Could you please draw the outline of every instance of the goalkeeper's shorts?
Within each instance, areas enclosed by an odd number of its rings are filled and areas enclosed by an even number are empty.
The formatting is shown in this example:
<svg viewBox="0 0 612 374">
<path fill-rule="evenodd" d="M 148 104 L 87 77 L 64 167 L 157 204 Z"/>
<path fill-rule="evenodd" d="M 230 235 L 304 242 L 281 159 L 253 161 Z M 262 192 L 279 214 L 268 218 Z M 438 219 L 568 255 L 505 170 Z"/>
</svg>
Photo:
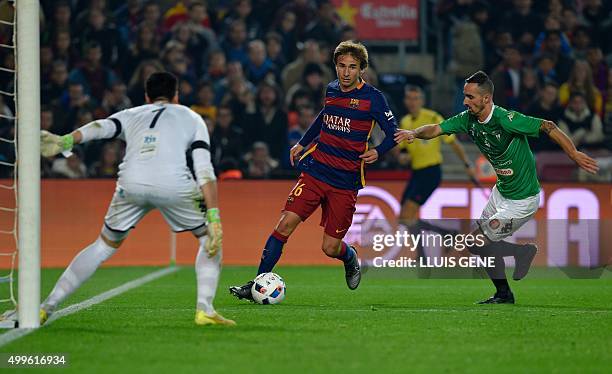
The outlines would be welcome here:
<svg viewBox="0 0 612 374">
<path fill-rule="evenodd" d="M 195 184 L 193 190 L 175 191 L 156 186 L 135 184 L 117 184 L 115 192 L 105 217 L 104 222 L 107 229 L 117 232 L 126 232 L 135 227 L 138 222 L 151 210 L 158 209 L 165 220 L 174 232 L 193 231 L 197 236 L 199 231 L 204 231 L 206 226 L 205 209 L 201 193 Z"/>
</svg>

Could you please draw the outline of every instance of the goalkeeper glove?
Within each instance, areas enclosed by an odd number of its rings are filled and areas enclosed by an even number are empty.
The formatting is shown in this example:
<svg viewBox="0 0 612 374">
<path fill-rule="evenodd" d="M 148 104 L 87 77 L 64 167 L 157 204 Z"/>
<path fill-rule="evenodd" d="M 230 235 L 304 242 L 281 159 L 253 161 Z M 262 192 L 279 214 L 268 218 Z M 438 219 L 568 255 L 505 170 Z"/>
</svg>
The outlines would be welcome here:
<svg viewBox="0 0 612 374">
<path fill-rule="evenodd" d="M 219 208 L 211 208 L 207 210 L 208 230 L 208 239 L 206 243 L 205 248 L 209 257 L 214 257 L 220 250 L 221 252 L 223 234 L 222 227 L 220 219 Z"/>
<path fill-rule="evenodd" d="M 41 154 L 45 157 L 51 157 L 63 152 L 69 151 L 73 148 L 74 142 L 74 137 L 70 134 L 62 136 L 56 135 L 45 130 L 41 130 Z"/>
</svg>

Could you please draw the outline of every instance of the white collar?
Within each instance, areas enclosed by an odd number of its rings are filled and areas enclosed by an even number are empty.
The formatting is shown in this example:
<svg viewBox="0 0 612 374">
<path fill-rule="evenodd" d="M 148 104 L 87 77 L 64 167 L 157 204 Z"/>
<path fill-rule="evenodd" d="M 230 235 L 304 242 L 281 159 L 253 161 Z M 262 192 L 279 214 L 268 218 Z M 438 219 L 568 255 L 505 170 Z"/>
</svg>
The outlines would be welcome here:
<svg viewBox="0 0 612 374">
<path fill-rule="evenodd" d="M 491 111 L 487 118 L 482 123 L 480 120 L 476 120 L 481 124 L 487 124 L 491 119 L 496 106 L 493 103 Z"/>
</svg>

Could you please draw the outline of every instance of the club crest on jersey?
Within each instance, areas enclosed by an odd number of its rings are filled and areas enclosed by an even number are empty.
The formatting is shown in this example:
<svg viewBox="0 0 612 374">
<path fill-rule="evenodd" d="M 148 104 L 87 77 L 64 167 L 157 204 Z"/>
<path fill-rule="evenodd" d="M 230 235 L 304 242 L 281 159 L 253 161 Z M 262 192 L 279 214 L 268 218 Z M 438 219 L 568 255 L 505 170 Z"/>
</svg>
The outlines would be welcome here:
<svg viewBox="0 0 612 374">
<path fill-rule="evenodd" d="M 349 104 L 350 107 L 354 109 L 357 109 L 359 106 L 359 99 L 351 98 Z"/>
<path fill-rule="evenodd" d="M 507 116 L 509 121 L 513 122 L 512 121 L 514 116 L 514 112 L 509 112 Z"/>
</svg>

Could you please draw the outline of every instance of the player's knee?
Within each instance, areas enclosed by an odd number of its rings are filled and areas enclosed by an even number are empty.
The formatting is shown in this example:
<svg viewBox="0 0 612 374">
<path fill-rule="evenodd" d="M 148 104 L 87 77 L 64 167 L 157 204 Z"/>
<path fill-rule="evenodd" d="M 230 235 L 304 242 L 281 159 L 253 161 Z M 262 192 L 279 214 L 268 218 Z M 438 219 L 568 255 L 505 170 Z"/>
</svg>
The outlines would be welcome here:
<svg viewBox="0 0 612 374">
<path fill-rule="evenodd" d="M 117 240 L 112 240 L 108 238 L 103 234 L 101 234 L 100 237 L 104 242 L 106 244 L 111 247 L 116 249 L 120 247 L 123 241 L 123 239 Z"/>
<path fill-rule="evenodd" d="M 123 241 L 129 234 L 129 230 L 125 231 L 114 230 L 109 228 L 105 223 L 102 228 L 100 236 L 103 241 L 109 246 L 115 248 L 119 248 Z"/>
<path fill-rule="evenodd" d="M 279 221 L 275 228 L 275 232 L 276 231 L 282 235 L 287 237 L 291 235 L 291 234 L 295 229 L 299 223 L 299 221 L 295 222 L 295 220 L 292 220 L 285 216 L 284 218 Z"/>
<path fill-rule="evenodd" d="M 340 246 L 335 243 L 323 243 L 322 246 L 322 251 L 329 257 L 337 257 L 339 252 L 339 247 Z"/>
<path fill-rule="evenodd" d="M 292 232 L 291 226 L 287 223 L 283 221 L 280 221 L 275 228 L 275 232 L 276 231 L 282 235 L 287 236 L 289 236 Z"/>
</svg>

